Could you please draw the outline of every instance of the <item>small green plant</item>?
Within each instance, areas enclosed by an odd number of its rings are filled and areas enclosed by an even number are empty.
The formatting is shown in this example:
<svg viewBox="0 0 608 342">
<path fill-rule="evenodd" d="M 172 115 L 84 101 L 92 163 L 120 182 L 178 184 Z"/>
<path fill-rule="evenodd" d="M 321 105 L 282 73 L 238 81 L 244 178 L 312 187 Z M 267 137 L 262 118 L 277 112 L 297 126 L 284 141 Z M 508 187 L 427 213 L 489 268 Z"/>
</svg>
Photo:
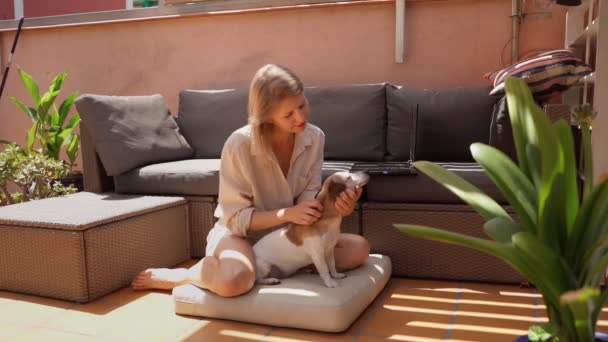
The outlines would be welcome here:
<svg viewBox="0 0 608 342">
<path fill-rule="evenodd" d="M 68 175 L 70 171 L 68 166 L 63 162 L 51 158 L 37 150 L 26 153 L 23 148 L 15 144 L 6 144 L 4 151 L 0 155 L 0 205 L 13 204 L 26 201 L 76 193 L 76 189 L 71 184 L 67 187 L 57 180 Z M 10 191 L 11 186 L 17 188 L 17 191 Z"/>
<path fill-rule="evenodd" d="M 28 154 L 33 151 L 37 141 L 42 154 L 58 161 L 62 160 L 61 153 L 64 148 L 68 159 L 68 165 L 71 174 L 73 171 L 79 151 L 80 136 L 73 131 L 81 121 L 78 113 L 73 114 L 68 121 L 68 116 L 73 103 L 78 94 L 74 92 L 67 97 L 57 109 L 55 102 L 60 93 L 64 81 L 67 76 L 65 72 L 60 74 L 51 81 L 48 91 L 40 95 L 38 83 L 23 70 L 19 69 L 20 78 L 31 96 L 33 103 L 31 108 L 14 97 L 10 97 L 11 101 L 31 119 L 32 125 L 27 132 L 25 150 Z"/>
<path fill-rule="evenodd" d="M 541 341 L 582 342 L 593 341 L 600 312 L 608 300 L 608 290 L 600 288 L 608 263 L 608 179 L 604 178 L 594 186 L 590 125 L 594 114 L 590 106 L 584 106 L 576 114 L 581 125 L 584 154 L 582 199 L 579 195 L 577 170 L 572 133 L 569 125 L 563 119 L 553 124 L 536 104 L 526 83 L 522 79 L 510 78 L 506 81 L 506 91 L 517 154 L 517 164 L 496 148 L 480 143 L 471 144 L 472 155 L 504 195 L 519 218 L 515 220 L 496 202 L 478 188 L 456 175 L 433 163 L 421 161 L 415 163 L 416 168 L 440 183 L 467 203 L 485 219 L 484 230 L 493 240 L 482 239 L 433 228 L 407 224 L 395 224 L 402 232 L 415 236 L 469 247 L 495 256 L 503 260 L 529 279 L 542 294 L 550 321 L 546 326 L 530 328 L 529 340 Z"/>
<path fill-rule="evenodd" d="M 591 104 L 585 103 L 575 108 L 573 112 L 573 118 L 575 122 L 579 125 L 583 125 L 585 124 L 591 126 L 593 121 L 597 115 L 597 112 L 593 108 Z"/>
</svg>

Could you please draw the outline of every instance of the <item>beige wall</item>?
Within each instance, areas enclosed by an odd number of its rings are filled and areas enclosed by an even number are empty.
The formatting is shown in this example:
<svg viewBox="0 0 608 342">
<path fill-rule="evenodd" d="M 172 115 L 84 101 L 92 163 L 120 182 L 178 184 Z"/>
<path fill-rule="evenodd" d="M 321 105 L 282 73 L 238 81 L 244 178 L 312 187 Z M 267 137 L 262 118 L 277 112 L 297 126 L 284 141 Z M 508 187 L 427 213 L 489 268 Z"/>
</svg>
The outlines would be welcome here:
<svg viewBox="0 0 608 342">
<path fill-rule="evenodd" d="M 297 9 L 244 14 L 205 16 L 150 21 L 25 31 L 21 38 L 14 64 L 26 70 L 42 83 L 46 83 L 57 73 L 66 70 L 69 75 L 64 87 L 66 92 L 76 90 L 85 93 L 128 95 L 159 93 L 165 95 L 173 111 L 177 109 L 178 92 L 185 88 L 221 88 L 246 86 L 256 69 L 266 63 L 281 63 L 294 69 L 307 85 L 331 85 L 357 83 L 388 82 L 415 87 L 456 87 L 488 84 L 482 75 L 501 66 L 501 50 L 506 64 L 510 55 L 510 20 L 511 0 L 450 0 L 442 1 L 408 2 L 406 22 L 406 60 L 404 64 L 394 63 L 394 3 L 313 9 Z M 533 18 L 525 20 L 522 30 L 521 52 L 562 47 L 564 39 L 564 8 L 555 5 L 552 18 Z M 22 142 L 29 120 L 6 99 L 6 93 L 24 99 L 26 95 L 14 68 L 8 80 L 5 96 L 0 102 L 0 138 Z M 1 34 L 2 57 L 8 53 L 13 36 L 13 32 Z"/>
</svg>

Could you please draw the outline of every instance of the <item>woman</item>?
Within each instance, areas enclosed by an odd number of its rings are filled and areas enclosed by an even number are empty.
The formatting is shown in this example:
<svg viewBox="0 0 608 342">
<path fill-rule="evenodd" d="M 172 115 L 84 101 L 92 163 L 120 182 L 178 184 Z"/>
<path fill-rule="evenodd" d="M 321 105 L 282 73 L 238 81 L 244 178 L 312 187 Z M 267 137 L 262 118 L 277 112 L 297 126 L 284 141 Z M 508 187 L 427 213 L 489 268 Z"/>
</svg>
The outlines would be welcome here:
<svg viewBox="0 0 608 342">
<path fill-rule="evenodd" d="M 248 236 L 290 223 L 309 225 L 318 220 L 323 209 L 319 201 L 314 198 L 321 186 L 321 168 L 323 159 L 324 135 L 320 129 L 307 123 L 309 110 L 302 83 L 294 73 L 285 67 L 269 64 L 258 70 L 251 83 L 249 95 L 249 124 L 231 134 L 224 146 L 221 159 L 218 206 L 214 215 L 219 219 L 207 237 L 206 257 L 190 269 L 150 269 L 142 272 L 131 282 L 134 290 L 155 289 L 169 289 L 182 284 L 191 283 L 225 297 L 237 296 L 248 292 L 255 283 L 255 260 Z M 336 265 L 340 269 L 351 269 L 365 262 L 369 253 L 369 244 L 363 237 L 351 234 L 341 234 L 335 252 Z M 362 189 L 342 193 L 336 202 L 336 208 L 343 216 L 352 213 Z"/>
</svg>

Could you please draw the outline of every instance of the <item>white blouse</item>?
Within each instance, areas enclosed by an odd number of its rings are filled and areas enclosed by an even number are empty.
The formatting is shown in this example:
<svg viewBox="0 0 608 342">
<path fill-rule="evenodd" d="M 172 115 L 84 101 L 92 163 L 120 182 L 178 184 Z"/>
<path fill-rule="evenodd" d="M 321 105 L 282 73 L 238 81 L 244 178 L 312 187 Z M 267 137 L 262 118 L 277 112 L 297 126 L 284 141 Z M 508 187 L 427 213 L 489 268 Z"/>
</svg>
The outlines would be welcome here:
<svg viewBox="0 0 608 342">
<path fill-rule="evenodd" d="M 227 233 L 245 237 L 248 231 L 253 210 L 267 211 L 290 207 L 303 201 L 313 199 L 321 187 L 321 174 L 325 137 L 323 131 L 309 122 L 303 132 L 296 134 L 294 146 L 286 179 L 275 156 L 264 156 L 259 147 L 252 140 L 250 125 L 245 126 L 232 133 L 225 143 L 222 151 L 219 180 L 219 190 L 218 205 L 215 211 L 215 215 L 218 219 L 208 238 L 208 243 L 216 243 L 220 241 L 209 241 L 212 235 L 216 240 Z"/>
</svg>

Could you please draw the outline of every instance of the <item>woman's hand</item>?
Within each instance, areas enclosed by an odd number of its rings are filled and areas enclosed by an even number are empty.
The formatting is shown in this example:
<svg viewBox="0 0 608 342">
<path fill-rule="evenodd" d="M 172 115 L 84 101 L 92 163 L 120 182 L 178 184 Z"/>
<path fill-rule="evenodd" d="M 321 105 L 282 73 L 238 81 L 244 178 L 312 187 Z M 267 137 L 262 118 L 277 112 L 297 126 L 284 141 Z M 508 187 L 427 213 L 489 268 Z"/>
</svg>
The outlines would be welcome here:
<svg viewBox="0 0 608 342">
<path fill-rule="evenodd" d="M 357 186 L 354 191 L 350 189 L 348 189 L 341 193 L 336 199 L 335 203 L 335 207 L 339 214 L 343 216 L 349 216 L 353 211 L 359 198 L 361 197 L 362 191 L 361 187 Z"/>
<path fill-rule="evenodd" d="M 304 201 L 292 207 L 284 209 L 283 215 L 286 220 L 293 223 L 301 225 L 310 225 L 314 223 L 320 219 L 322 215 L 323 207 L 319 200 L 310 200 L 308 201 Z"/>
</svg>

